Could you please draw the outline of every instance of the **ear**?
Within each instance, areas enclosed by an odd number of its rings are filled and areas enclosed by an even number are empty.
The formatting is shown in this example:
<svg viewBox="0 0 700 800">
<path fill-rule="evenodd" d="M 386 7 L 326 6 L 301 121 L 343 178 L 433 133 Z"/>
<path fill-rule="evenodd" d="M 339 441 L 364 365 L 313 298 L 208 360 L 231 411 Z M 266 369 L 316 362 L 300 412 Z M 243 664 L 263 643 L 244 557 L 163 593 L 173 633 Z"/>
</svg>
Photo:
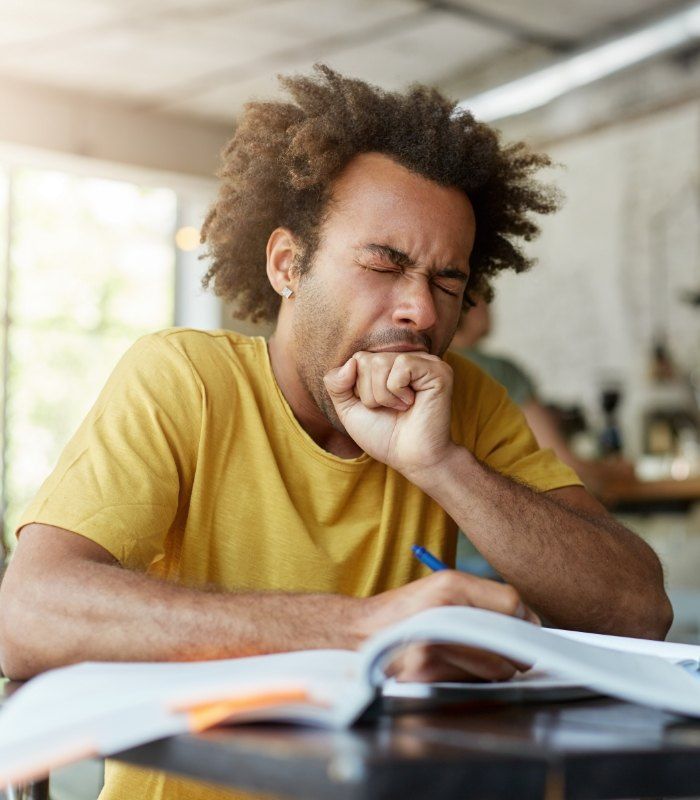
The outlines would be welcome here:
<svg viewBox="0 0 700 800">
<path fill-rule="evenodd" d="M 286 286 L 295 292 L 297 287 L 297 278 L 294 268 L 299 249 L 294 236 L 290 230 L 285 228 L 277 228 L 271 234 L 268 241 L 266 251 L 267 260 L 266 269 L 269 281 L 275 291 L 281 295 Z"/>
</svg>

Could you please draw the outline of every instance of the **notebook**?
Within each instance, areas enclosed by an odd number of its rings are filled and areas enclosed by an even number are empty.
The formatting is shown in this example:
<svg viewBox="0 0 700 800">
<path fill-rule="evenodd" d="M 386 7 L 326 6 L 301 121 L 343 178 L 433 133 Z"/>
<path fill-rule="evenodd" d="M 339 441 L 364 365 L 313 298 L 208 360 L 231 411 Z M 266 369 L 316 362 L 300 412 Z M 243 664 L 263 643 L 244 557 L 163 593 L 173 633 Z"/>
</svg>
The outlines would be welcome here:
<svg viewBox="0 0 700 800">
<path fill-rule="evenodd" d="M 341 729 L 354 725 L 377 697 L 424 699 L 438 693 L 442 701 L 468 697 L 518 699 L 552 697 L 552 689 L 569 697 L 594 692 L 700 718 L 700 678 L 695 675 L 700 659 L 700 647 L 540 628 L 522 620 L 489 611 L 464 607 L 441 607 L 424 611 L 376 634 L 357 651 L 314 650 L 235 659 L 180 663 L 85 663 L 49 671 L 22 686 L 0 709 L 0 788 L 39 779 L 52 769 L 89 756 L 106 756 L 155 739 L 224 724 L 238 724 L 264 720 Z M 481 648 L 520 662 L 535 665 L 504 684 L 403 684 L 386 677 L 386 667 L 402 648 L 412 643 L 449 643 Z"/>
</svg>

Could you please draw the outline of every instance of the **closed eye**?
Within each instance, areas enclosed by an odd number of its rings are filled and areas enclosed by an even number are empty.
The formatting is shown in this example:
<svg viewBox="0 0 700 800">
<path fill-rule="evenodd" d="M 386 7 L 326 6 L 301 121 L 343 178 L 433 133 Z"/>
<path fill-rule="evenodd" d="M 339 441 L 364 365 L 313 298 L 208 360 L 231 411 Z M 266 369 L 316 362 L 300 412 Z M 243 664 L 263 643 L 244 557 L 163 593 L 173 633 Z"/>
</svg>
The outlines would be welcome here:
<svg viewBox="0 0 700 800">
<path fill-rule="evenodd" d="M 402 274 L 403 270 L 396 268 L 383 268 L 369 265 L 365 264 L 360 261 L 356 260 L 355 262 L 362 268 L 367 271 L 371 271 L 379 273 L 396 274 Z"/>
<path fill-rule="evenodd" d="M 378 273 L 401 275 L 404 271 L 399 268 L 390 268 L 371 266 L 358 261 L 355 262 L 366 271 L 372 271 Z M 462 294 L 463 288 L 454 289 L 439 283 L 433 279 L 433 284 L 443 292 L 449 296 L 458 297 Z"/>
<path fill-rule="evenodd" d="M 445 285 L 434 281 L 434 285 L 435 285 L 441 290 L 445 293 L 451 296 L 458 297 L 461 295 L 464 289 L 464 285 L 460 285 L 457 289 L 453 281 L 453 285 Z"/>
</svg>

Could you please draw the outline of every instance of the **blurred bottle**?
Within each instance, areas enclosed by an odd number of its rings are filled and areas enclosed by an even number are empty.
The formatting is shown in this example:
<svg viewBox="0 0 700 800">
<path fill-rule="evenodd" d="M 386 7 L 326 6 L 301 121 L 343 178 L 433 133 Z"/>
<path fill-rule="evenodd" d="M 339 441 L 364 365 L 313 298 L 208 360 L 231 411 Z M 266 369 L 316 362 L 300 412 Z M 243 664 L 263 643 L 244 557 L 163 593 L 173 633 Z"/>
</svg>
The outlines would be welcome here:
<svg viewBox="0 0 700 800">
<path fill-rule="evenodd" d="M 684 456 L 680 451 L 684 449 L 692 456 L 691 438 L 697 438 L 697 402 L 691 381 L 677 365 L 664 338 L 657 336 L 652 347 L 649 363 L 649 382 L 646 388 L 643 418 L 643 450 L 646 455 L 661 457 Z"/>
<path fill-rule="evenodd" d="M 604 416 L 604 425 L 599 437 L 600 453 L 602 457 L 621 454 L 623 448 L 622 435 L 617 413 L 622 397 L 622 393 L 620 387 L 616 385 L 608 385 L 602 389 L 600 397 L 601 406 Z"/>
<path fill-rule="evenodd" d="M 649 374 L 652 383 L 664 383 L 676 380 L 678 376 L 676 367 L 670 355 L 668 346 L 663 339 L 658 337 L 653 343 Z"/>
</svg>

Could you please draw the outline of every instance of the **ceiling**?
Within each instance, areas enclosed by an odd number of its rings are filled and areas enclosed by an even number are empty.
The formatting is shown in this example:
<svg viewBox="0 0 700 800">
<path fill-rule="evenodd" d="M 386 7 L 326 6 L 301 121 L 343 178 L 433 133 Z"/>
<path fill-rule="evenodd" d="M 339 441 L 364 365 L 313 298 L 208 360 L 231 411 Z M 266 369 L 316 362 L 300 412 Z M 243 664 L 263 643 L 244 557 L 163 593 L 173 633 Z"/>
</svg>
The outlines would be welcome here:
<svg viewBox="0 0 700 800">
<path fill-rule="evenodd" d="M 685 5 L 672 0 L 414 0 L 63 0 L 0 0 L 0 77 L 126 101 L 139 109 L 227 123 L 234 122 L 246 99 L 275 95 L 277 72 L 306 72 L 320 60 L 343 72 L 391 88 L 402 88 L 415 81 L 435 84 L 458 99 L 595 42 Z"/>
</svg>

